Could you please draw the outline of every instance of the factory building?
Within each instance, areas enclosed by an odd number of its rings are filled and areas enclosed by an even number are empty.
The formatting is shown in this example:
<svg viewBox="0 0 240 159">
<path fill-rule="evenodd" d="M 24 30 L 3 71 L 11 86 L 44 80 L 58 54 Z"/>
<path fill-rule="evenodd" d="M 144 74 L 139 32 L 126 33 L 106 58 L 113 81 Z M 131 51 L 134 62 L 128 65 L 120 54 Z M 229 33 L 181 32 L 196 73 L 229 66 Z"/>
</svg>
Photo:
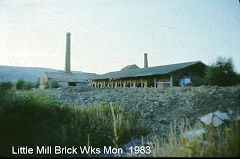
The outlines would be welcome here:
<svg viewBox="0 0 240 159">
<path fill-rule="evenodd" d="M 144 87 L 142 88 L 150 87 L 161 88 L 177 86 L 196 85 L 200 82 L 203 77 L 206 65 L 199 61 L 180 63 L 160 66 L 148 67 L 148 62 L 147 53 L 144 54 L 144 68 L 140 68 L 136 65 L 129 65 L 125 67 L 119 71 L 111 72 L 100 75 L 98 75 L 91 73 L 75 72 L 71 72 L 71 34 L 67 32 L 66 39 L 65 67 L 65 71 L 51 72 L 44 72 L 40 78 L 40 88 L 46 88 L 46 86 L 51 88 L 53 82 L 57 82 L 58 86 L 84 86 L 91 85 L 94 87 Z"/>
<path fill-rule="evenodd" d="M 47 86 L 51 88 L 53 82 L 57 82 L 57 83 L 60 87 L 63 86 L 85 86 L 90 84 L 90 79 L 94 77 L 95 77 L 96 74 L 91 73 L 75 72 L 71 72 L 71 34 L 69 33 L 67 33 L 66 38 L 66 44 L 65 63 L 65 71 L 51 72 L 43 72 L 42 76 L 40 78 L 40 88 L 46 88 Z"/>
<path fill-rule="evenodd" d="M 163 88 L 176 86 L 197 85 L 199 81 L 203 78 L 204 72 L 206 65 L 201 62 L 202 61 L 197 61 L 181 63 L 166 65 L 152 67 L 148 67 L 148 62 L 147 55 L 145 52 L 144 57 L 144 68 L 139 68 L 138 66 L 134 65 L 127 66 L 120 71 L 111 72 L 104 74 L 96 76 L 92 81 L 92 86 L 101 88 L 102 87 L 144 87 L 144 88 L 148 87 Z"/>
</svg>

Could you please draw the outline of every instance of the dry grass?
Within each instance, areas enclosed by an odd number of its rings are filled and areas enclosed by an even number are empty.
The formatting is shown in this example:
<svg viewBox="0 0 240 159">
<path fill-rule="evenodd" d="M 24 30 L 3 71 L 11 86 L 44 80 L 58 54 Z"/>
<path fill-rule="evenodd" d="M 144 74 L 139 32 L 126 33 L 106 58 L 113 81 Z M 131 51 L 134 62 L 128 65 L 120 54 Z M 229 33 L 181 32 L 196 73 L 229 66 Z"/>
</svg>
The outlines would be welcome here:
<svg viewBox="0 0 240 159">
<path fill-rule="evenodd" d="M 167 139 L 163 139 L 156 137 L 151 141 L 153 145 L 152 152 L 152 157 L 235 157 L 240 156 L 240 121 L 232 121 L 227 123 L 223 126 L 216 128 L 211 126 L 209 127 L 205 127 L 206 133 L 205 133 L 199 137 L 194 139 L 190 141 L 183 136 L 184 132 L 188 130 L 200 129 L 204 127 L 199 121 L 194 128 L 191 128 L 188 122 L 183 122 L 179 128 L 176 128 L 176 124 L 171 124 L 170 129 L 169 135 Z"/>
</svg>

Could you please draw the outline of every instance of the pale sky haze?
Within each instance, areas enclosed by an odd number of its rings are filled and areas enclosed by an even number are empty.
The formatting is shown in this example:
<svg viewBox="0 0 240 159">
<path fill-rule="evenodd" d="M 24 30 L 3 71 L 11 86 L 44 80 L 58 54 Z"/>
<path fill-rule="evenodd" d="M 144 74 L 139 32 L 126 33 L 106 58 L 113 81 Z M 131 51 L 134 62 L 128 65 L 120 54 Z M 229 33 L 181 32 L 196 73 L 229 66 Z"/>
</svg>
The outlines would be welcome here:
<svg viewBox="0 0 240 159">
<path fill-rule="evenodd" d="M 0 0 L 0 65 L 54 68 L 64 70 L 66 33 L 71 32 L 71 66 L 72 70 L 80 71 L 82 67 L 83 72 L 103 73 L 119 70 L 125 66 L 131 64 L 136 64 L 140 67 L 143 67 L 143 54 L 148 52 L 148 60 L 149 66 L 153 66 L 199 60 L 207 64 L 211 63 L 217 56 L 232 57 L 236 70 L 240 73 L 240 4 L 238 0 Z"/>
</svg>

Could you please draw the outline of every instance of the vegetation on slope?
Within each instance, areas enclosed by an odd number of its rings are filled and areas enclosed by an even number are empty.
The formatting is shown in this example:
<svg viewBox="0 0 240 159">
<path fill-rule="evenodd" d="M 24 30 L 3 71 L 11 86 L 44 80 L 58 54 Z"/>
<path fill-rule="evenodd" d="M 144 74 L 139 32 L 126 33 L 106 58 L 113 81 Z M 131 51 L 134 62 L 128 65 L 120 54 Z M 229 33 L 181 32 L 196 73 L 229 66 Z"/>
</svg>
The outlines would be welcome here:
<svg viewBox="0 0 240 159">
<path fill-rule="evenodd" d="M 38 88 L 39 86 L 39 81 L 35 82 L 25 81 L 21 79 L 20 79 L 16 82 L 15 87 L 17 90 L 29 90 L 33 88 Z"/>
<path fill-rule="evenodd" d="M 95 106 L 85 107 L 74 107 L 70 105 L 62 105 L 49 100 L 47 96 L 43 94 L 40 96 L 29 93 L 20 95 L 18 95 L 14 92 L 12 96 L 0 96 L 0 135 L 1 139 L 0 146 L 0 154 L 8 156 L 11 152 L 11 146 L 29 146 L 33 147 L 41 145 L 48 145 L 55 146 L 53 145 L 71 146 L 75 145 L 78 146 L 89 145 L 93 146 L 116 145 L 128 141 L 132 136 L 144 135 L 146 131 L 142 124 L 138 122 L 138 114 L 133 111 L 126 111 L 116 106 L 107 106 L 99 107 Z M 6 89 L 0 89 L 6 91 L 6 92 L 12 89 L 8 88 Z M 2 83 L 0 87 L 2 87 Z"/>
</svg>

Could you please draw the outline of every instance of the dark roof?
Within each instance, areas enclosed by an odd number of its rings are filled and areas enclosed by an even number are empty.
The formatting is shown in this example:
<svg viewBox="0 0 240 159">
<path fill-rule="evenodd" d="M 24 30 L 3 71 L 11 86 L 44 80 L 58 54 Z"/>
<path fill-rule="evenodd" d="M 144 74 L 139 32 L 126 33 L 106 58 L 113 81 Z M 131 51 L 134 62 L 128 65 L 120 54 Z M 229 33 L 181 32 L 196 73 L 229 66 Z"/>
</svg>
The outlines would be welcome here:
<svg viewBox="0 0 240 159">
<path fill-rule="evenodd" d="M 131 65 L 128 65 L 121 69 L 121 71 L 133 69 L 138 69 L 139 67 L 135 64 Z"/>
<path fill-rule="evenodd" d="M 93 78 L 97 75 L 96 74 L 90 73 L 83 73 L 85 72 L 79 73 L 66 73 L 62 71 L 58 71 L 60 72 L 44 72 L 47 76 L 48 79 L 53 79 L 59 82 L 88 82 L 86 81 Z"/>
<path fill-rule="evenodd" d="M 159 75 L 168 74 L 177 70 L 185 68 L 195 64 L 200 63 L 204 65 L 201 61 L 192 61 L 194 62 L 189 62 L 174 64 L 166 65 L 151 67 L 143 68 L 128 70 L 111 72 L 100 75 L 94 76 L 96 77 L 92 79 L 94 80 L 101 79 L 115 79 L 119 78 L 136 77 L 144 76 Z"/>
</svg>

